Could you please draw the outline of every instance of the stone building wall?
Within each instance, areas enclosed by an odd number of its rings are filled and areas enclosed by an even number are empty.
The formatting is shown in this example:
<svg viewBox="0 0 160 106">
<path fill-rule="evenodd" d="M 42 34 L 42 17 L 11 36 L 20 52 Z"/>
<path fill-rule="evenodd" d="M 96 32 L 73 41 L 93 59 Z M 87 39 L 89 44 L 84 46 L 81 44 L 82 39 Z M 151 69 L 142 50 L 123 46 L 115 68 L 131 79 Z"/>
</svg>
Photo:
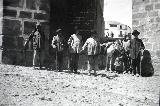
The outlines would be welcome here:
<svg viewBox="0 0 160 106">
<path fill-rule="evenodd" d="M 160 62 L 160 0 L 133 0 L 133 18 L 133 29 L 136 29 L 140 31 L 141 32 L 140 37 L 143 41 L 145 45 L 146 49 L 150 51 L 152 56 L 153 63 L 155 63 L 155 64 Z"/>
<path fill-rule="evenodd" d="M 72 28 L 72 30 L 75 25 L 79 27 L 81 31 L 82 36 L 83 34 L 84 42 L 90 35 L 90 31 L 94 29 L 96 29 L 96 0 L 78 0 L 80 1 L 74 0 L 67 0 L 70 2 L 69 5 L 68 9 L 67 22 L 69 26 L 74 26 L 69 28 Z"/>
<path fill-rule="evenodd" d="M 3 47 L 2 56 L 2 61 L 3 63 L 12 64 L 19 64 L 23 63 L 24 59 L 23 58 L 23 46 L 24 42 L 28 37 L 29 34 L 34 30 L 35 26 L 36 23 L 39 22 L 42 24 L 42 28 L 44 29 L 44 33 L 49 33 L 49 13 L 50 9 L 49 0 L 2 0 L 0 1 L 4 3 L 0 3 L 3 6 L 0 6 L 1 9 L 0 10 L 3 10 L 3 14 L 1 19 L 2 21 L 1 27 L 2 27 L 1 35 L 2 39 L 2 49 Z M 31 55 L 27 56 L 27 57 L 32 58 L 32 52 L 29 51 L 31 50 L 30 48 L 27 52 Z M 46 38 L 47 40 L 47 35 Z M 29 60 L 31 59 L 26 59 Z"/>
<path fill-rule="evenodd" d="M 104 21 L 103 13 L 104 9 L 104 0 L 97 0 L 97 4 L 96 2 L 97 6 L 97 10 L 96 11 L 97 17 L 96 21 L 97 19 L 96 23 L 97 21 L 96 25 L 96 29 L 98 33 L 98 35 L 102 38 L 103 38 L 105 34 L 104 33 L 105 26 Z"/>
<path fill-rule="evenodd" d="M 40 22 L 42 24 L 42 28 L 46 37 L 46 53 L 45 57 L 49 58 L 50 60 L 51 56 L 48 51 L 50 50 L 48 50 L 50 43 L 49 41 L 51 40 L 54 33 L 57 28 L 61 28 L 64 29 L 65 36 L 67 36 L 66 39 L 73 33 L 73 29 L 75 25 L 79 26 L 84 41 L 90 36 L 90 31 L 94 29 L 96 29 L 100 34 L 103 26 L 100 26 L 104 23 L 103 18 L 103 5 L 103 0 L 99 1 L 100 0 L 0 0 L 0 11 L 4 12 L 0 12 L 0 47 L 4 48 L 0 52 L 0 58 L 2 63 L 9 64 L 13 64 L 24 65 L 24 61 L 26 61 L 28 65 L 32 65 L 32 60 L 33 52 L 31 42 L 30 43 L 28 48 L 26 52 L 26 59 L 24 59 L 23 45 L 25 41 L 34 28 L 36 24 L 36 23 Z M 80 59 L 80 61 L 81 67 L 84 63 L 86 59 L 86 58 L 83 54 Z M 65 62 L 65 69 L 67 66 L 68 57 L 66 56 L 64 60 Z M 51 61 L 46 59 L 46 64 Z"/>
<path fill-rule="evenodd" d="M 0 63 L 2 63 L 2 48 L 1 50 L 2 46 L 2 28 L 3 14 L 3 0 L 0 0 Z"/>
</svg>

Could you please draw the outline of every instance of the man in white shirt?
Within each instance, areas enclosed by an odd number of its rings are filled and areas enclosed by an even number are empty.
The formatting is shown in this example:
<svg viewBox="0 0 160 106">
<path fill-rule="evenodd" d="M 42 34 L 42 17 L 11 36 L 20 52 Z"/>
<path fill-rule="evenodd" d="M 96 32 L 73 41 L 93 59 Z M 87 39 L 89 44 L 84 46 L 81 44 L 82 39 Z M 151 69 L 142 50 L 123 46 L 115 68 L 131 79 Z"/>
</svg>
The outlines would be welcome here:
<svg viewBox="0 0 160 106">
<path fill-rule="evenodd" d="M 62 35 L 62 29 L 57 29 L 56 32 L 56 36 L 53 37 L 52 44 L 51 43 L 52 47 L 56 50 L 56 70 L 58 67 L 58 71 L 62 71 L 63 65 L 63 60 L 64 46 L 64 40 L 65 40 L 63 36 Z"/>
<path fill-rule="evenodd" d="M 75 33 L 71 35 L 71 36 L 68 41 L 69 48 L 70 58 L 70 66 L 69 64 L 71 72 L 77 73 L 78 67 L 79 55 L 82 48 L 82 35 L 81 37 L 80 32 L 78 28 L 79 27 L 75 27 Z"/>
<path fill-rule="evenodd" d="M 98 55 L 100 52 L 100 46 L 99 39 L 97 37 L 97 32 L 96 31 L 92 31 L 91 33 L 91 37 L 87 39 L 85 43 L 82 48 L 82 50 L 86 50 L 84 49 L 87 48 L 88 62 L 88 69 L 89 73 L 87 74 L 91 75 L 91 71 L 94 70 L 94 75 L 96 75 L 96 71 L 98 70 Z"/>
</svg>

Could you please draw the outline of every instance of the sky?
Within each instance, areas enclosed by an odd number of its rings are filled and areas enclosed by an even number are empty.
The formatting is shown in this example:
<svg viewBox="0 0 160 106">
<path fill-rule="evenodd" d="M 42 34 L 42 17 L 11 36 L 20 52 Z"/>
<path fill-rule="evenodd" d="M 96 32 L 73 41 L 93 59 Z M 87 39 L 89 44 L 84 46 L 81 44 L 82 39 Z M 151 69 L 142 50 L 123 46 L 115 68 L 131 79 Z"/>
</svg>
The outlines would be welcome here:
<svg viewBox="0 0 160 106">
<path fill-rule="evenodd" d="M 125 24 L 131 27 L 132 29 L 132 0 L 104 0 L 104 20 L 107 21 L 117 21 L 123 24 Z"/>
</svg>

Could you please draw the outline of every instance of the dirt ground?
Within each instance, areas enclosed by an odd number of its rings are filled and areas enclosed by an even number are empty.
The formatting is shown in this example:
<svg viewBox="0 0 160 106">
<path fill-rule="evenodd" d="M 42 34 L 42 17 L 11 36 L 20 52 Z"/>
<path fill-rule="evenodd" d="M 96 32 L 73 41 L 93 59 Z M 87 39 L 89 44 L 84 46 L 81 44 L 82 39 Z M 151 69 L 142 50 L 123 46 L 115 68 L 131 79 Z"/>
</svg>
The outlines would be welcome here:
<svg viewBox="0 0 160 106">
<path fill-rule="evenodd" d="M 81 74 L 74 74 L 67 71 L 61 72 L 50 71 L 44 70 L 34 70 L 30 67 L 26 67 L 9 65 L 0 65 L 0 106 L 83 106 L 124 106 L 159 106 L 159 100 L 160 78 L 160 70 L 156 69 L 154 76 L 150 77 L 139 77 L 133 76 L 129 74 L 119 74 L 107 72 L 103 70 L 98 71 L 98 76 L 88 76 L 86 71 L 79 70 Z"/>
</svg>

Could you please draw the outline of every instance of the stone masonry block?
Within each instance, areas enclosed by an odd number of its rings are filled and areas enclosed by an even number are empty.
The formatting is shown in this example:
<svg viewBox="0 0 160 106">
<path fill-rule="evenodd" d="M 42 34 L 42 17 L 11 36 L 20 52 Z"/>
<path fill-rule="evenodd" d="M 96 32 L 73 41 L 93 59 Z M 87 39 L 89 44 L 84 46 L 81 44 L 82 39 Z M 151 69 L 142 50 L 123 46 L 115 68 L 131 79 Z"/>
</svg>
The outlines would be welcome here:
<svg viewBox="0 0 160 106">
<path fill-rule="evenodd" d="M 145 49 L 150 50 L 152 50 L 152 44 L 150 43 L 145 43 L 144 46 L 145 44 Z"/>
<path fill-rule="evenodd" d="M 132 20 L 133 25 L 134 25 L 138 26 L 139 24 L 139 20 Z"/>
<path fill-rule="evenodd" d="M 146 12 L 142 13 L 139 13 L 133 14 L 132 18 L 135 19 L 140 18 L 144 18 L 148 15 L 147 14 Z"/>
<path fill-rule="evenodd" d="M 17 41 L 16 37 L 4 36 L 3 35 L 2 42 L 2 46 L 4 50 L 12 49 L 16 49 L 17 45 Z"/>
<path fill-rule="evenodd" d="M 23 7 L 24 1 L 25 0 L 3 0 L 3 5 L 5 6 L 18 7 Z M 27 1 L 28 1 L 29 0 L 27 0 Z"/>
<path fill-rule="evenodd" d="M 153 46 L 153 51 L 155 51 L 159 49 L 159 47 L 158 43 L 154 43 Z"/>
<path fill-rule="evenodd" d="M 24 57 L 24 51 L 20 50 L 17 50 L 16 53 L 16 60 L 15 65 L 25 65 L 24 60 L 25 62 Z"/>
<path fill-rule="evenodd" d="M 0 9 L 3 8 L 3 0 L 0 0 Z"/>
<path fill-rule="evenodd" d="M 134 0 L 133 5 L 140 5 L 144 2 L 142 0 Z"/>
<path fill-rule="evenodd" d="M 3 8 L 0 8 L 0 18 L 3 17 Z"/>
<path fill-rule="evenodd" d="M 144 42 L 148 42 L 149 38 L 147 38 L 143 37 L 142 40 Z"/>
<path fill-rule="evenodd" d="M 2 35 L 3 22 L 3 18 L 0 18 L 0 35 Z"/>
<path fill-rule="evenodd" d="M 152 0 L 142 0 L 146 5 L 148 3 Z"/>
<path fill-rule="evenodd" d="M 15 20 L 5 19 L 3 21 L 3 27 L 2 31 L 3 35 L 17 36 L 22 34 L 21 29 L 22 25 L 21 27 L 21 22 L 19 20 Z"/>
<path fill-rule="evenodd" d="M 43 20 L 47 20 L 48 19 L 48 15 L 46 14 L 39 13 L 35 13 L 34 15 L 34 19 Z"/>
<path fill-rule="evenodd" d="M 158 11 L 151 11 L 153 12 L 149 12 L 148 15 L 149 17 L 153 17 L 158 16 Z"/>
<path fill-rule="evenodd" d="M 36 22 L 31 22 L 25 21 L 24 24 L 24 34 L 25 34 L 29 35 L 35 28 Z"/>
<path fill-rule="evenodd" d="M 132 10 L 132 12 L 138 12 L 139 10 L 139 6 L 134 6 Z"/>
<path fill-rule="evenodd" d="M 90 29 L 88 30 L 93 29 L 94 26 L 94 22 L 92 21 L 83 21 L 81 22 L 80 20 L 81 24 L 79 26 L 80 29 Z"/>
<path fill-rule="evenodd" d="M 42 28 L 43 33 L 44 31 L 45 36 L 49 37 L 47 36 L 50 32 L 50 24 L 47 22 L 41 22 Z"/>
<path fill-rule="evenodd" d="M 45 10 L 43 11 L 49 12 L 50 10 L 50 0 L 40 0 L 41 2 L 40 6 L 39 7 L 40 10 Z"/>
<path fill-rule="evenodd" d="M 150 11 L 153 10 L 153 4 L 149 4 L 151 5 L 146 5 L 145 8 L 146 11 Z"/>
<path fill-rule="evenodd" d="M 35 10 L 36 8 L 36 1 L 38 0 L 26 0 L 26 8 Z"/>
<path fill-rule="evenodd" d="M 2 27 L 1 25 L 0 28 L 0 37 L 2 34 Z M 2 25 L 1 22 L 0 23 Z M 1 20 L 0 19 L 0 21 L 1 21 Z"/>
<path fill-rule="evenodd" d="M 159 24 L 157 23 L 153 24 L 151 24 L 153 25 L 149 28 L 153 31 L 159 27 Z"/>
<path fill-rule="evenodd" d="M 144 33 L 145 28 L 144 30 L 144 26 L 141 26 L 141 25 L 136 28 L 136 29 L 142 33 L 143 31 Z"/>
<path fill-rule="evenodd" d="M 96 14 L 93 12 L 90 13 L 86 15 L 85 14 L 85 19 L 93 19 L 94 18 Z"/>
<path fill-rule="evenodd" d="M 150 53 L 152 57 L 154 56 L 156 56 L 156 52 L 155 51 L 151 51 L 150 49 Z M 153 59 L 154 58 L 152 58 L 152 59 Z"/>
<path fill-rule="evenodd" d="M 155 21 L 154 17 L 150 18 L 148 18 L 148 22 L 150 23 L 154 23 Z"/>
<path fill-rule="evenodd" d="M 151 2 L 158 2 L 160 0 L 151 0 Z"/>
<path fill-rule="evenodd" d="M 3 49 L 2 56 L 2 63 L 5 64 L 12 64 L 12 66 L 15 62 L 16 64 L 16 57 L 15 52 L 11 51 L 9 51 L 5 50 L 5 52 Z"/>
<path fill-rule="evenodd" d="M 27 66 L 32 66 L 33 64 L 32 65 L 33 61 L 32 63 L 33 57 L 33 51 L 26 51 L 25 53 L 26 57 L 24 58 L 24 62 L 25 62 Z"/>
<path fill-rule="evenodd" d="M 160 3 L 156 3 L 155 5 L 155 9 L 160 9 Z"/>
<path fill-rule="evenodd" d="M 2 63 L 6 64 L 19 65 L 23 65 L 24 62 L 22 61 L 24 61 L 23 56 L 23 52 L 22 51 L 12 50 L 6 50 L 2 52 Z"/>
<path fill-rule="evenodd" d="M 157 50 L 156 53 L 157 57 L 160 58 L 160 50 Z"/>
<path fill-rule="evenodd" d="M 3 9 L 3 16 L 5 16 L 16 17 L 17 13 L 17 11 L 15 10 Z"/>
<path fill-rule="evenodd" d="M 22 37 L 17 37 L 17 49 L 20 50 L 24 49 L 24 38 Z"/>
<path fill-rule="evenodd" d="M 160 17 L 157 17 L 156 20 L 156 22 L 160 22 Z"/>
<path fill-rule="evenodd" d="M 150 39 L 149 37 L 149 42 L 152 43 L 152 42 L 156 42 L 157 37 L 156 39 L 156 37 L 151 37 Z"/>
<path fill-rule="evenodd" d="M 31 12 L 21 11 L 20 12 L 20 16 L 18 17 L 23 18 L 32 18 L 32 13 Z"/>
</svg>

